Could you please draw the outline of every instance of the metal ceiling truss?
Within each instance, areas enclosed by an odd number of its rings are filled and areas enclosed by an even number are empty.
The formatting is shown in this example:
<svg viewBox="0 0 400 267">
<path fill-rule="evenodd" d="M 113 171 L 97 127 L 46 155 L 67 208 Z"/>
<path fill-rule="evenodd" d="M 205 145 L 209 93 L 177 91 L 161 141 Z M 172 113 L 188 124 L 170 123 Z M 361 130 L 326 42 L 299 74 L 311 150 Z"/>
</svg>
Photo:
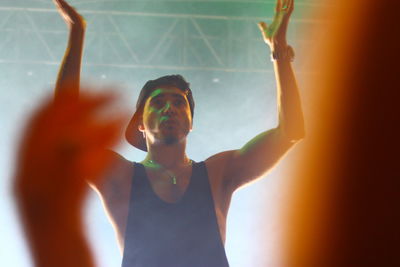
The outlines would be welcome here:
<svg viewBox="0 0 400 267">
<path fill-rule="evenodd" d="M 272 66 L 268 62 L 268 50 L 262 40 L 256 23 L 261 20 L 272 21 L 268 18 L 258 18 L 173 14 L 157 14 L 153 13 L 104 11 L 94 10 L 80 10 L 87 22 L 84 64 L 88 66 L 102 66 L 124 68 L 188 69 L 251 72 L 270 71 Z M 55 65 L 59 64 L 65 49 L 67 37 L 67 28 L 55 9 L 31 8 L 11 8 L 0 8 L 0 33 L 4 38 L 0 38 L 0 63 L 22 63 Z M 290 34 L 295 34 L 296 29 L 303 23 L 318 23 L 314 21 L 298 20 L 293 19 Z"/>
</svg>

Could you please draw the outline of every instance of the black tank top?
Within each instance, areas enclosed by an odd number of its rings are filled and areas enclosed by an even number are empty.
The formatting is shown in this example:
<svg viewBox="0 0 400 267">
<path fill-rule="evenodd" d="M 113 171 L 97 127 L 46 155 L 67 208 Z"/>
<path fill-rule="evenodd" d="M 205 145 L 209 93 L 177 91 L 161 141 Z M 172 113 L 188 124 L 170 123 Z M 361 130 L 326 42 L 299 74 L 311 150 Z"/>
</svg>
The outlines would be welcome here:
<svg viewBox="0 0 400 267">
<path fill-rule="evenodd" d="M 183 196 L 175 203 L 168 203 L 160 199 L 154 192 L 148 179 L 143 165 L 135 162 L 135 172 L 132 183 L 128 220 L 125 235 L 125 241 L 122 267 L 225 267 L 229 266 L 221 239 L 216 217 L 213 199 L 204 161 L 199 163 L 193 163 L 191 179 Z"/>
</svg>

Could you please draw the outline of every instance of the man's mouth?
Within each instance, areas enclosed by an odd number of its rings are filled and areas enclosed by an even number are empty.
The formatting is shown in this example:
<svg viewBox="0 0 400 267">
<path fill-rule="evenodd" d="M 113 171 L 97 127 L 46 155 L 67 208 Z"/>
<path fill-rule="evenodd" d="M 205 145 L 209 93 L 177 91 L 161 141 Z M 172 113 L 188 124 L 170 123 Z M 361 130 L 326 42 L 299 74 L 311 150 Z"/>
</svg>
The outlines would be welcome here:
<svg viewBox="0 0 400 267">
<path fill-rule="evenodd" d="M 160 123 L 164 124 L 162 123 L 172 124 L 176 124 L 179 122 L 174 118 L 166 116 L 163 116 L 162 118 L 161 116 Z"/>
<path fill-rule="evenodd" d="M 163 119 L 165 118 L 161 118 L 160 123 L 160 125 L 170 128 L 168 127 L 174 127 L 178 126 L 179 123 L 178 122 L 176 119 L 169 118 Z"/>
<path fill-rule="evenodd" d="M 169 121 L 165 121 L 160 124 L 163 124 L 167 126 L 173 126 L 178 125 L 178 122 L 174 120 L 167 120 Z"/>
</svg>

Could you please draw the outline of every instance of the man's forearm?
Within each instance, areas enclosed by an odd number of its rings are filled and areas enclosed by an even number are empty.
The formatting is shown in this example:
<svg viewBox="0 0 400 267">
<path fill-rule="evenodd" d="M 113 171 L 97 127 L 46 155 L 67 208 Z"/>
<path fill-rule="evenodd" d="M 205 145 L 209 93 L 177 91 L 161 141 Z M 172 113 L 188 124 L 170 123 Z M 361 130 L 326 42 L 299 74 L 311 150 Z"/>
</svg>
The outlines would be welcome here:
<svg viewBox="0 0 400 267">
<path fill-rule="evenodd" d="M 291 141 L 295 141 L 304 138 L 304 121 L 299 92 L 293 69 L 289 57 L 274 60 L 274 65 L 277 87 L 278 115 L 279 113 L 279 127 L 283 130 L 285 134 Z"/>
<path fill-rule="evenodd" d="M 64 57 L 62 62 L 60 68 L 57 79 L 55 90 L 56 97 L 61 92 L 64 90 L 70 90 L 72 87 L 74 91 L 68 93 L 77 94 L 77 96 L 79 92 L 80 76 L 81 66 L 81 62 L 83 51 L 83 47 L 85 30 L 83 29 L 72 28 L 70 31 L 68 43 Z"/>
</svg>

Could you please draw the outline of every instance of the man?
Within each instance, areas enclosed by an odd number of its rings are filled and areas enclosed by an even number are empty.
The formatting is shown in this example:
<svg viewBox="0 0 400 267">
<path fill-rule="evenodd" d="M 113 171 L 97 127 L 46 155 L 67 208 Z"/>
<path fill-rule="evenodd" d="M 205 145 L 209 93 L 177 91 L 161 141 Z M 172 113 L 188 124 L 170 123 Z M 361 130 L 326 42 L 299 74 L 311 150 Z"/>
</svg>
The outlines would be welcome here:
<svg viewBox="0 0 400 267">
<path fill-rule="evenodd" d="M 119 244 L 123 251 L 123 266 L 228 266 L 224 248 L 226 219 L 232 194 L 238 188 L 264 175 L 285 153 L 291 146 L 304 137 L 303 119 L 298 90 L 291 64 L 294 56 L 293 51 L 286 41 L 286 32 L 290 16 L 293 10 L 293 0 L 278 0 L 274 22 L 269 26 L 262 22 L 258 23 L 265 42 L 270 46 L 277 80 L 279 121 L 277 128 L 263 132 L 251 140 L 240 149 L 218 153 L 199 163 L 193 162 L 186 154 L 186 138 L 192 127 L 192 120 L 194 113 L 194 102 L 188 83 L 179 75 L 166 76 L 146 83 L 141 92 L 137 104 L 137 109 L 126 131 L 126 137 L 130 144 L 147 152 L 145 159 L 139 163 L 132 163 L 116 153 L 109 152 L 114 161 L 113 165 L 101 179 L 88 180 L 94 188 L 98 191 L 119 238 Z M 84 19 L 63 0 L 54 0 L 70 29 L 70 36 L 67 50 L 60 71 L 56 87 L 56 99 L 64 90 L 74 90 L 69 94 L 78 95 L 80 67 L 85 27 Z"/>
</svg>

